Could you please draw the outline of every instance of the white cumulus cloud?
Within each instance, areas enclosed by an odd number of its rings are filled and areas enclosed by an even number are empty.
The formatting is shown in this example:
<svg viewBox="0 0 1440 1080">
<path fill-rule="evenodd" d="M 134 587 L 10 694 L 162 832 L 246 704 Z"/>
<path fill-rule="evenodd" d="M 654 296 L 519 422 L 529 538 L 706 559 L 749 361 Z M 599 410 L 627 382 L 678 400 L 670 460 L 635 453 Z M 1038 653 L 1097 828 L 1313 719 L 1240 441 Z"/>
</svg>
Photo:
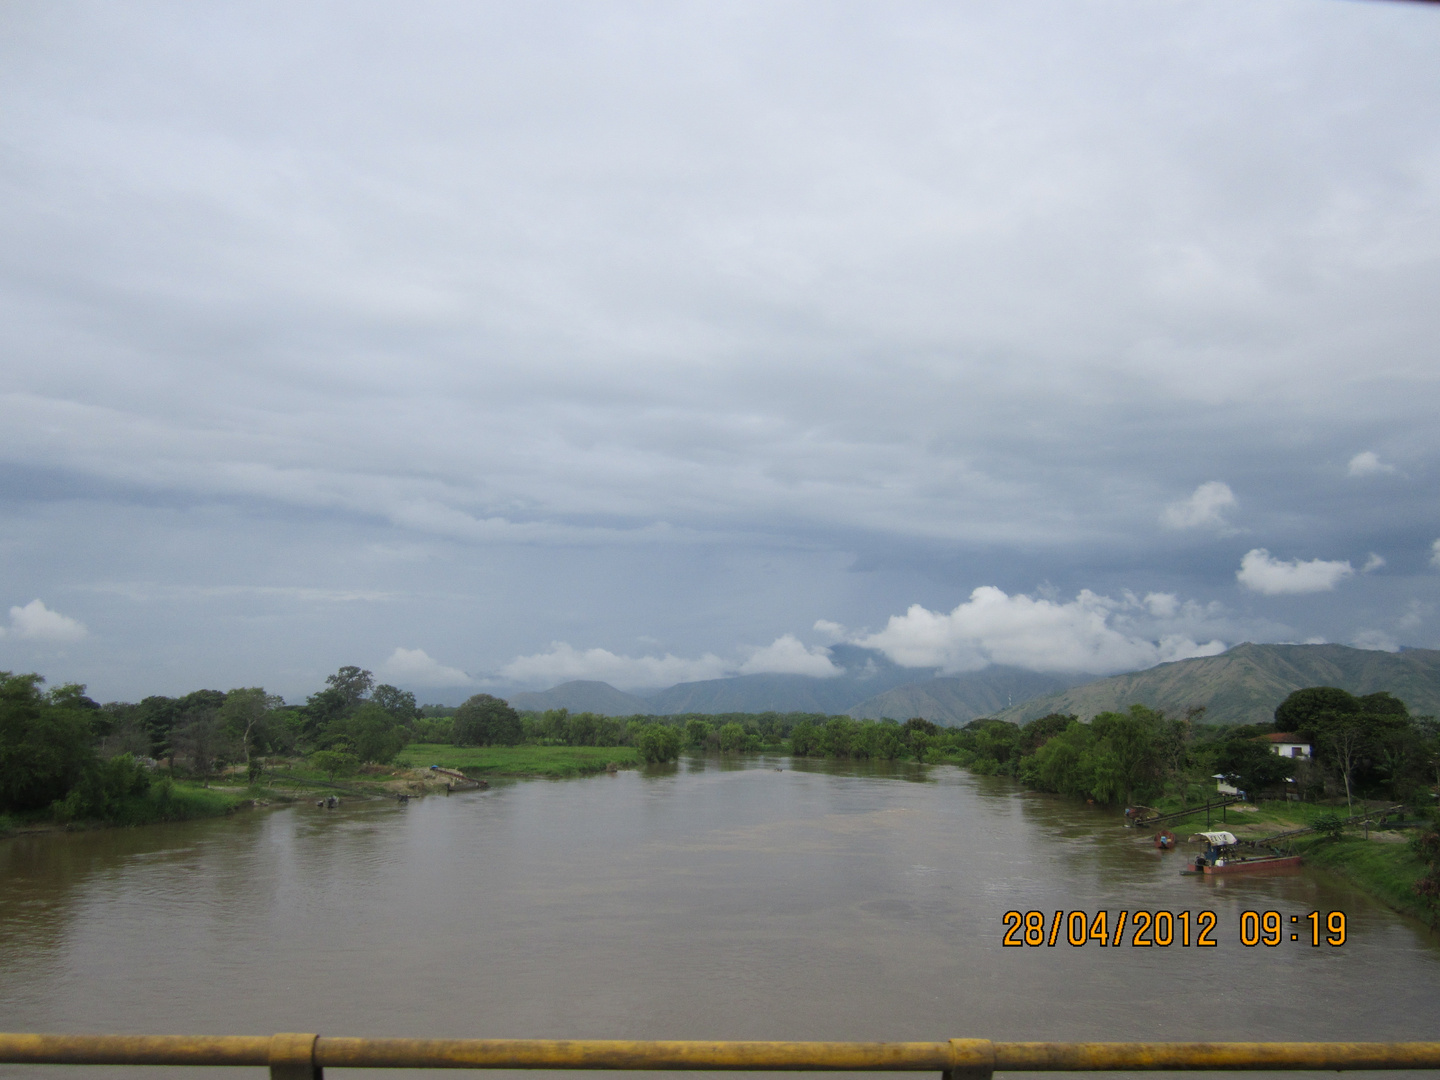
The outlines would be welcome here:
<svg viewBox="0 0 1440 1080">
<path fill-rule="evenodd" d="M 1375 452 L 1367 450 L 1356 454 L 1350 461 L 1348 467 L 1348 475 L 1352 477 L 1362 477 L 1396 472 L 1396 466 L 1383 462 Z"/>
<path fill-rule="evenodd" d="M 391 655 L 379 668 L 379 673 L 385 678 L 400 684 L 416 687 L 448 687 L 470 685 L 474 680 L 463 671 L 443 665 L 431 657 L 423 649 L 408 649 L 398 646 Z"/>
<path fill-rule="evenodd" d="M 1255 548 L 1242 557 L 1242 564 L 1236 575 L 1240 583 L 1250 590 L 1266 595 L 1299 594 L 1332 590 L 1338 582 L 1354 574 L 1354 569 L 1348 561 L 1329 561 L 1317 559 L 1306 561 L 1294 560 L 1286 562 L 1273 558 L 1265 548 Z"/>
<path fill-rule="evenodd" d="M 738 668 L 739 674 L 777 673 L 806 675 L 820 677 L 831 677 L 843 674 L 843 669 L 833 663 L 828 649 L 821 647 L 807 647 L 792 634 L 785 634 L 774 641 L 771 645 L 755 650 Z"/>
<path fill-rule="evenodd" d="M 1386 565 L 1386 560 L 1377 553 L 1371 552 L 1368 556 L 1367 560 L 1361 568 L 1360 573 L 1366 574 L 1382 568 Z"/>
<path fill-rule="evenodd" d="M 1143 604 L 1152 616 L 1159 618 L 1173 618 L 1180 609 L 1180 604 L 1177 596 L 1173 594 L 1151 592 L 1144 597 Z"/>
<path fill-rule="evenodd" d="M 37 598 L 24 606 L 12 606 L 9 611 L 11 623 L 8 628 L 0 627 L 0 636 L 10 636 L 25 639 L 59 642 L 75 642 L 87 637 L 87 628 L 79 621 L 47 608 L 43 601 Z"/>
<path fill-rule="evenodd" d="M 1166 634 L 1154 639 L 1118 622 L 1116 615 L 1138 605 L 1136 601 L 1116 601 L 1085 590 L 1074 600 L 1065 603 L 1019 594 L 1012 596 L 994 586 L 975 588 L 969 599 L 948 613 L 933 612 L 916 603 L 903 615 L 892 616 L 885 629 L 857 640 L 857 644 L 881 650 L 893 661 L 906 667 L 937 667 L 950 672 L 978 670 L 994 663 L 1041 671 L 1068 671 L 1102 673 L 1146 668 L 1165 661 L 1222 653 L 1226 646 L 1216 639 L 1201 645 L 1184 634 Z M 1165 594 L 1153 594 L 1146 599 L 1151 609 L 1174 610 Z"/>
<path fill-rule="evenodd" d="M 1162 513 L 1160 520 L 1165 527 L 1173 529 L 1204 528 L 1227 528 L 1229 524 L 1224 512 L 1239 505 L 1229 486 L 1221 481 L 1210 481 L 1199 485 L 1187 499 L 1167 506 Z"/>
<path fill-rule="evenodd" d="M 1379 630 L 1371 629 L 1364 629 L 1355 635 L 1351 643 L 1355 647 L 1360 649 L 1375 650 L 1390 652 L 1398 652 L 1400 647 L 1397 641 L 1389 634 Z"/>
<path fill-rule="evenodd" d="M 602 648 L 579 650 L 564 642 L 553 642 L 549 651 L 516 658 L 502 668 L 501 674 L 508 679 L 525 684 L 552 684 L 579 679 L 604 681 L 620 687 L 650 687 L 722 677 L 730 666 L 719 657 L 708 653 L 697 659 L 688 659 L 672 655 L 632 657 L 614 653 Z"/>
<path fill-rule="evenodd" d="M 1430 561 L 1431 565 L 1440 568 L 1440 539 L 1433 541 Z"/>
</svg>

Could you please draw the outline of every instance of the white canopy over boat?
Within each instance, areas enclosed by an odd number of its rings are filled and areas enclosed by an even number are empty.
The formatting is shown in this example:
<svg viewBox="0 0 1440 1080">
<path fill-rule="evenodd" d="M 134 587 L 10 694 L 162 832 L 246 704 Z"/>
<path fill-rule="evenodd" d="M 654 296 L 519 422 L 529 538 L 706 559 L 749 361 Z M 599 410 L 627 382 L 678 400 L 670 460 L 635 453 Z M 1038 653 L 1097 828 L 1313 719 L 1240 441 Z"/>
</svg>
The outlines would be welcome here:
<svg viewBox="0 0 1440 1080">
<path fill-rule="evenodd" d="M 1237 838 L 1231 833 L 1227 831 L 1211 831 L 1198 833 L 1195 838 L 1204 839 L 1214 846 L 1230 846 L 1238 843 Z"/>
</svg>

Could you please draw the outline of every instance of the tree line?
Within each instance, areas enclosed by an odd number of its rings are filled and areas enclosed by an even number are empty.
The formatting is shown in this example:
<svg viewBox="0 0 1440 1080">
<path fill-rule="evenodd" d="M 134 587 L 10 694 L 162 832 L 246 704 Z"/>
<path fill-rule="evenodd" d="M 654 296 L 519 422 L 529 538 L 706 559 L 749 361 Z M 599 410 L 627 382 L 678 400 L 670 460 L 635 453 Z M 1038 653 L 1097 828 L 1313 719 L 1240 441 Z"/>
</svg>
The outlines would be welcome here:
<svg viewBox="0 0 1440 1080">
<path fill-rule="evenodd" d="M 1440 727 L 1433 716 L 1412 717 L 1403 702 L 1384 692 L 1358 697 L 1338 688 L 1316 687 L 1294 691 L 1274 710 L 1273 721 L 1241 726 L 1206 725 L 1198 707 L 1177 718 L 1139 704 L 1123 712 L 1104 712 L 1084 724 L 1071 714 L 1051 714 L 1021 726 L 987 718 L 966 725 L 958 762 L 976 772 L 1012 776 L 1032 788 L 1110 803 L 1141 803 L 1169 796 L 1186 805 L 1214 796 L 1217 774 L 1239 789 L 1255 795 L 1294 795 L 1302 799 L 1378 797 L 1428 806 L 1430 785 L 1440 785 Z M 1313 748 L 1310 760 L 1282 757 L 1272 751 L 1271 734 L 1290 734 Z"/>
<path fill-rule="evenodd" d="M 304 756 L 325 772 L 344 773 L 368 764 L 388 765 L 411 742 L 483 745 L 633 746 L 647 762 L 674 761 L 682 752 L 786 752 L 798 757 L 953 762 L 977 772 L 1010 776 L 1033 788 L 1110 803 L 1133 803 L 1172 795 L 1187 804 L 1213 793 L 1216 772 L 1251 793 L 1289 789 L 1304 797 L 1385 795 L 1400 801 L 1413 801 L 1440 776 L 1440 732 L 1433 717 L 1411 717 L 1403 703 L 1386 693 L 1357 696 L 1327 686 L 1295 691 L 1275 710 L 1273 723 L 1231 727 L 1204 724 L 1202 708 L 1174 718 L 1139 704 L 1083 723 L 1071 714 L 1054 714 L 1020 725 L 989 718 L 949 729 L 918 718 L 880 721 L 804 712 L 608 716 L 560 709 L 521 713 L 493 694 L 476 694 L 457 707 L 418 704 L 413 694 L 375 680 L 371 671 L 350 664 L 325 679 L 325 687 L 294 706 L 258 687 L 98 704 L 76 683 L 45 690 L 40 675 L 0 672 L 0 811 L 30 811 L 57 804 L 70 816 L 105 816 L 119 800 L 147 786 L 154 766 L 205 781 L 221 769 L 241 764 L 253 782 L 267 758 Z M 1272 754 L 1266 734 L 1291 731 L 1315 748 L 1312 762 Z"/>
</svg>

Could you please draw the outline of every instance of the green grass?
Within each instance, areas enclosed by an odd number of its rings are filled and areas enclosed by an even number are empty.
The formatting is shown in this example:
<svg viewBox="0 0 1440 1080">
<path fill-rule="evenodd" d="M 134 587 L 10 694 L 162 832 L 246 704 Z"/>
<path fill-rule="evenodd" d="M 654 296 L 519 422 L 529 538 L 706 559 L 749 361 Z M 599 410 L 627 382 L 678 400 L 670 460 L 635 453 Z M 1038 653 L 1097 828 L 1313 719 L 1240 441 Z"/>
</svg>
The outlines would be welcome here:
<svg viewBox="0 0 1440 1080">
<path fill-rule="evenodd" d="M 177 782 L 167 785 L 163 780 L 153 785 L 144 795 L 129 797 L 120 803 L 114 815 L 106 819 L 107 824 L 129 826 L 223 816 L 250 802 L 249 798 L 230 793 L 219 792 L 193 784 Z"/>
<path fill-rule="evenodd" d="M 1414 884 L 1426 869 L 1407 843 L 1381 843 L 1348 834 L 1340 840 L 1308 839 L 1296 844 L 1307 865 L 1322 867 L 1355 884 L 1394 909 L 1436 925 L 1439 913 L 1414 892 Z"/>
<path fill-rule="evenodd" d="M 572 777 L 604 771 L 612 761 L 622 767 L 634 767 L 640 764 L 638 752 L 632 747 L 577 747 L 524 745 L 512 747 L 459 747 L 443 744 L 410 744 L 402 753 L 395 764 L 424 769 L 432 764 L 461 771 L 471 776 L 521 776 Z"/>
</svg>

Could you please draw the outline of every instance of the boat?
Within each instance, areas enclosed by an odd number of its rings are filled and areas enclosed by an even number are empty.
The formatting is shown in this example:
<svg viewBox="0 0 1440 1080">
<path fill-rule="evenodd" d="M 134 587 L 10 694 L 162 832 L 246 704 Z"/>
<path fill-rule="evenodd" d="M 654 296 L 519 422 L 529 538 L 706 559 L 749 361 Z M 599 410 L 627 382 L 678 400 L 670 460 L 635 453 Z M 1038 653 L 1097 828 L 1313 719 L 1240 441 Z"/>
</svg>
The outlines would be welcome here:
<svg viewBox="0 0 1440 1080">
<path fill-rule="evenodd" d="M 1238 839 L 1228 831 L 1201 832 L 1191 837 L 1191 841 L 1202 841 L 1207 845 L 1202 853 L 1195 856 L 1192 868 L 1180 872 L 1184 874 L 1226 875 L 1284 868 L 1299 867 L 1303 861 L 1301 855 L 1263 854 L 1240 854 Z"/>
<path fill-rule="evenodd" d="M 1162 830 L 1153 837 L 1154 844 L 1156 848 L 1163 851 L 1173 849 L 1177 843 L 1177 839 L 1174 833 L 1167 830 Z"/>
</svg>

